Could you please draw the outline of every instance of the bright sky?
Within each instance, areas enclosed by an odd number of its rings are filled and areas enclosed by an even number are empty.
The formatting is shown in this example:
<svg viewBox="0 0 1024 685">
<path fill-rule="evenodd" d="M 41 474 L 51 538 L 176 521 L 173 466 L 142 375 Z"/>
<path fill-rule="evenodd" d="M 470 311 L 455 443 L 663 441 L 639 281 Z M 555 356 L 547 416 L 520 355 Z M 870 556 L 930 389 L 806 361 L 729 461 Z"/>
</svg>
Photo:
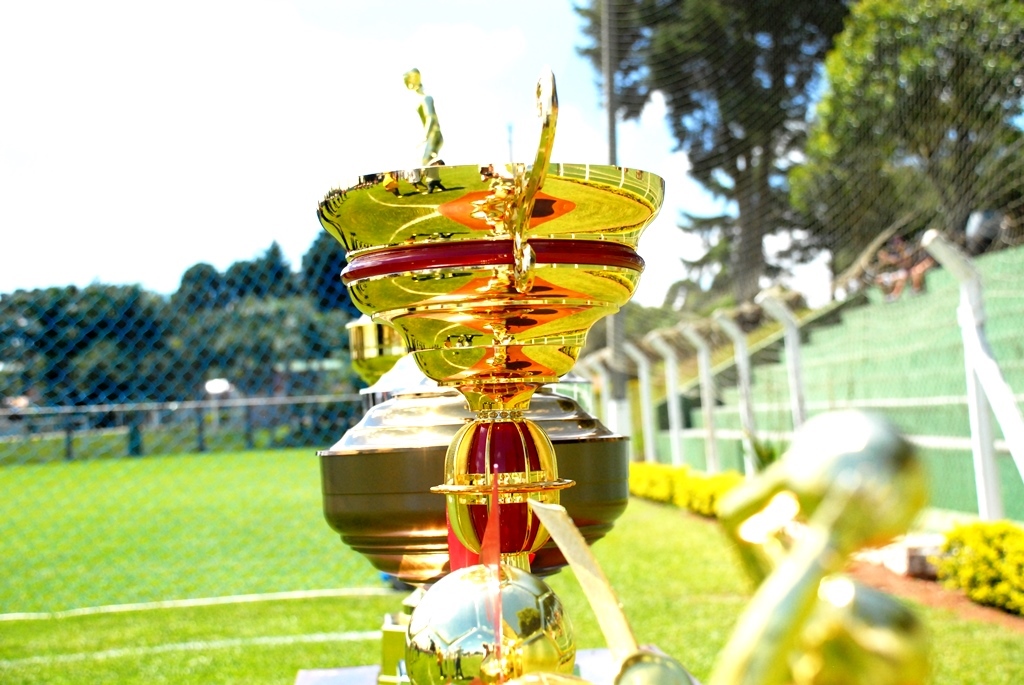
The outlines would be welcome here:
<svg viewBox="0 0 1024 685">
<path fill-rule="evenodd" d="M 570 0 L 518 0 L 514 3 L 305 0 L 196 1 L 68 0 L 61 2 L 7 2 L 0 4 L 0 246 L 0 293 L 48 286 L 137 283 L 159 293 L 175 291 L 186 268 L 203 261 L 223 271 L 234 261 L 255 258 L 277 240 L 295 270 L 321 229 L 315 215 L 316 204 L 330 188 L 353 183 L 356 175 L 415 165 L 422 131 L 401 75 L 411 67 L 419 67 L 426 91 L 433 96 L 446 140 L 442 156 L 449 165 L 508 161 L 510 124 L 516 160 L 533 160 L 537 127 L 532 91 L 542 67 L 549 64 L 556 76 L 561 105 L 553 161 L 608 163 L 606 128 L 595 70 L 575 52 L 585 42 Z M 661 103 L 653 102 L 640 121 L 619 124 L 618 162 L 662 175 L 668 183 L 667 204 L 641 241 L 640 252 L 648 264 L 636 300 L 648 306 L 660 304 L 669 285 L 678 279 L 687 239 L 676 226 L 680 210 L 707 215 L 720 209 L 688 176 L 686 155 L 675 153 Z"/>
</svg>

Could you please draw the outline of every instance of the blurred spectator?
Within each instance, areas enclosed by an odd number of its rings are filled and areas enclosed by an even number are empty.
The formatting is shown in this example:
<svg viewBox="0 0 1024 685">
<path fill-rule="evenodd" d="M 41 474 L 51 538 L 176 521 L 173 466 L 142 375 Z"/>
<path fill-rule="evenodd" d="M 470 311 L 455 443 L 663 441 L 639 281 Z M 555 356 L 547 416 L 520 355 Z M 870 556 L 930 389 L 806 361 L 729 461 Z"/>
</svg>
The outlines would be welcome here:
<svg viewBox="0 0 1024 685">
<path fill-rule="evenodd" d="M 921 294 L 925 288 L 925 273 L 936 265 L 934 259 L 920 247 L 911 247 L 902 236 L 895 236 L 878 252 L 877 261 L 880 270 L 874 280 L 886 296 L 886 301 L 894 301 L 900 297 L 906 286 L 907 281 L 910 281 L 913 294 Z"/>
<path fill-rule="evenodd" d="M 984 253 L 992 244 L 1000 234 L 1005 215 L 997 210 L 991 210 L 976 211 L 971 213 L 965 226 L 966 244 L 967 251 L 972 257 Z"/>
</svg>

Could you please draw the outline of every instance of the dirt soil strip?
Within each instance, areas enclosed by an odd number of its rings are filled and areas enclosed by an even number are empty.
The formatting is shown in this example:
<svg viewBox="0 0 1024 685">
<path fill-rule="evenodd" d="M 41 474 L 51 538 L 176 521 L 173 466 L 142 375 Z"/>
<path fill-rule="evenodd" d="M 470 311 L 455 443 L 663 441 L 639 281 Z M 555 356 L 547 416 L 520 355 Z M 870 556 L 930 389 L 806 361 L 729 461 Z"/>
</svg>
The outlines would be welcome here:
<svg viewBox="0 0 1024 685">
<path fill-rule="evenodd" d="M 959 591 L 944 588 L 939 582 L 920 579 L 894 573 L 884 566 L 863 561 L 853 561 L 846 571 L 847 574 L 868 586 L 904 599 L 912 601 L 928 606 L 951 611 L 963 619 L 990 623 L 1002 626 L 1024 635 L 1024 616 L 1014 615 L 992 607 L 987 607 L 974 603 Z M 720 525 L 717 521 L 685 512 L 689 519 L 703 522 L 708 525 Z"/>
<path fill-rule="evenodd" d="M 940 583 L 896 574 L 883 566 L 861 561 L 852 564 L 848 571 L 849 575 L 864 584 L 887 593 L 925 605 L 951 611 L 965 619 L 993 623 L 1024 634 L 1024 617 L 1011 614 L 995 608 L 982 606 L 971 601 L 959 591 L 946 589 Z"/>
</svg>

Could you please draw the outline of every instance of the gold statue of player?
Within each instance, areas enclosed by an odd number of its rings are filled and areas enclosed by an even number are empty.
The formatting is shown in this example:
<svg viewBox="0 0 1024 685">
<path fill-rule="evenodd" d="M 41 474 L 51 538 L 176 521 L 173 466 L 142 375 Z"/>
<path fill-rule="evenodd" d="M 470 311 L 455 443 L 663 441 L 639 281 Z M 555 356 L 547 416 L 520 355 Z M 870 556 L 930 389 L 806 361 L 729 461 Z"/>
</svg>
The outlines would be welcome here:
<svg viewBox="0 0 1024 685">
<path fill-rule="evenodd" d="M 726 494 L 719 508 L 719 518 L 738 548 L 745 569 L 761 585 L 717 660 L 707 685 L 924 685 L 928 676 L 926 635 L 914 614 L 899 601 L 839 574 L 851 554 L 863 548 L 881 546 L 906 530 L 926 501 L 925 475 L 912 447 L 882 418 L 859 412 L 840 412 L 818 416 L 800 429 L 785 456 L 762 473 Z M 549 506 L 532 503 L 573 566 L 593 607 L 620 669 L 615 685 L 694 685 L 697 681 L 671 657 L 638 649 L 615 599 L 581 538 L 573 543 L 569 519 L 562 513 L 563 524 L 549 518 L 557 513 Z M 583 685 L 588 681 L 557 674 L 527 674 L 508 685 Z"/>
<path fill-rule="evenodd" d="M 404 81 L 407 88 L 417 94 L 418 98 L 417 112 L 422 123 L 424 131 L 424 138 L 421 164 L 424 168 L 430 166 L 439 159 L 439 153 L 444 141 L 439 122 L 434 106 L 433 98 L 424 91 L 419 70 L 414 68 L 404 74 Z"/>
<path fill-rule="evenodd" d="M 760 586 L 715 665 L 708 685 L 921 685 L 928 679 L 927 646 L 923 627 L 908 608 L 892 597 L 864 586 L 840 574 L 850 555 L 864 548 L 883 546 L 906 531 L 927 500 L 924 471 L 913 449 L 887 421 L 873 415 L 851 411 L 820 415 L 801 428 L 785 456 L 758 476 L 730 491 L 719 504 L 719 518 L 735 542 L 746 571 Z"/>
</svg>

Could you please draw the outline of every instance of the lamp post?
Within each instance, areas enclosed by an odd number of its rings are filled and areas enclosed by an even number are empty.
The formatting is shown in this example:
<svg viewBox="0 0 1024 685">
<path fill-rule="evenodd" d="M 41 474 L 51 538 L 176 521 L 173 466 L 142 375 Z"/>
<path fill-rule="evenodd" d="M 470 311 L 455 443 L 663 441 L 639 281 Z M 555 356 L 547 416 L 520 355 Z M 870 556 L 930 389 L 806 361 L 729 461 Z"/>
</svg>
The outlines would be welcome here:
<svg viewBox="0 0 1024 685">
<path fill-rule="evenodd" d="M 214 430 L 219 429 L 220 415 L 220 409 L 217 405 L 218 400 L 228 395 L 233 388 L 232 384 L 225 378 L 215 378 L 207 381 L 204 385 L 204 389 L 208 396 L 214 400 L 212 419 L 212 426 Z"/>
</svg>

